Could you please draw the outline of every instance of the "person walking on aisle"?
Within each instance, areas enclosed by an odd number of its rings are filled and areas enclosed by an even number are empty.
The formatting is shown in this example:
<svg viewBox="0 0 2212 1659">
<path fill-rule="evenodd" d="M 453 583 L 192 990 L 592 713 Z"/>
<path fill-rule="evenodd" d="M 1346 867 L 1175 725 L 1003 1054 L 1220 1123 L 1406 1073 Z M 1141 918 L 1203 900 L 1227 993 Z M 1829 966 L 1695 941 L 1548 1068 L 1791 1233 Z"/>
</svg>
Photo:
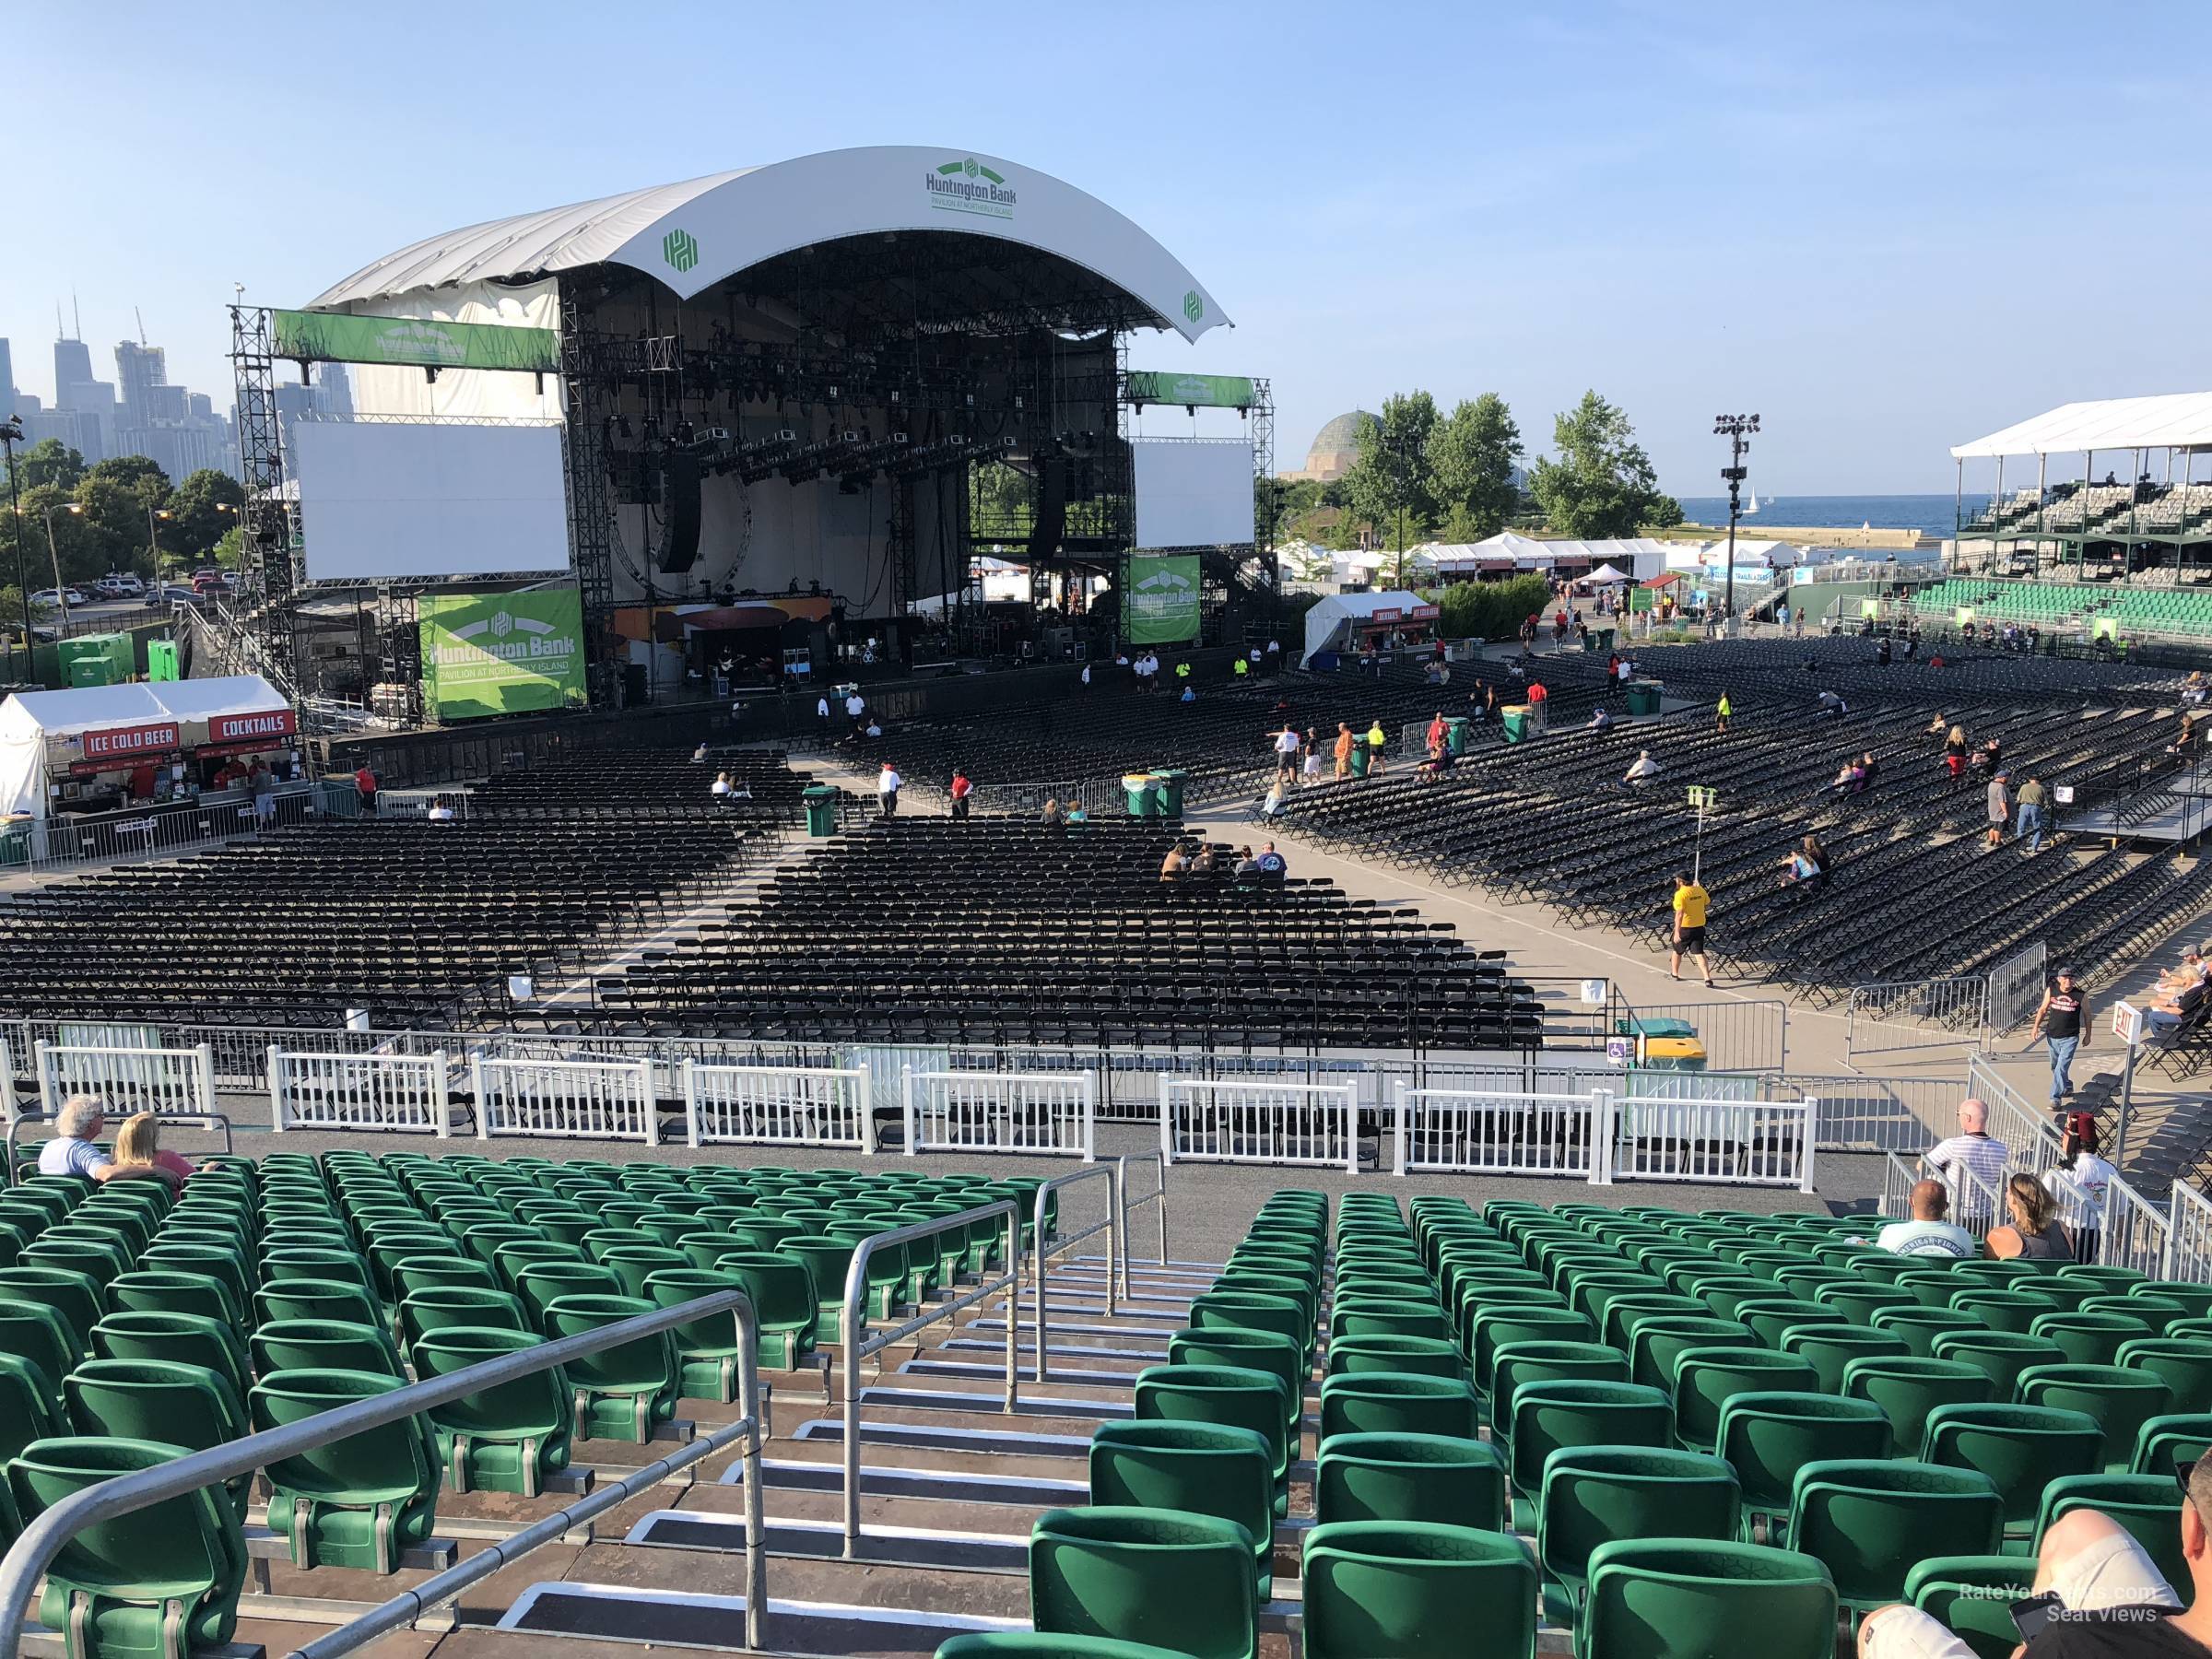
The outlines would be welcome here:
<svg viewBox="0 0 2212 1659">
<path fill-rule="evenodd" d="M 1675 877 L 1676 888 L 1671 902 L 1673 913 L 1672 948 L 1670 958 L 1670 977 L 1678 980 L 1682 957 L 1687 954 L 1694 958 L 1708 989 L 1713 985 L 1705 937 L 1711 894 L 1688 873 L 1677 872 Z"/>
<path fill-rule="evenodd" d="M 2060 967 L 2035 1014 L 2030 1038 L 2030 1048 L 2039 1040 L 2046 1041 L 2051 1066 L 2051 1102 L 2054 1112 L 2074 1091 L 2069 1070 L 2077 1053 L 2088 1045 L 2089 1000 L 2077 985 L 2071 967 Z"/>
<path fill-rule="evenodd" d="M 957 820 L 968 820 L 971 809 L 971 797 L 974 785 L 962 768 L 955 767 L 948 792 L 950 798 L 950 816 Z"/>
<path fill-rule="evenodd" d="M 1729 728 L 1729 723 L 1733 712 L 1732 704 L 1727 694 L 1724 690 L 1720 698 L 1716 707 L 1716 731 L 1721 734 L 1725 734 Z"/>
<path fill-rule="evenodd" d="M 904 780 L 888 759 L 883 762 L 878 777 L 877 785 L 882 818 L 888 818 L 897 815 L 899 793 Z"/>
<path fill-rule="evenodd" d="M 1333 756 L 1335 763 L 1335 780 L 1341 782 L 1348 778 L 1350 771 L 1350 759 L 1356 744 L 1356 740 L 1347 723 L 1340 722 L 1337 735 L 1333 747 Z"/>
</svg>

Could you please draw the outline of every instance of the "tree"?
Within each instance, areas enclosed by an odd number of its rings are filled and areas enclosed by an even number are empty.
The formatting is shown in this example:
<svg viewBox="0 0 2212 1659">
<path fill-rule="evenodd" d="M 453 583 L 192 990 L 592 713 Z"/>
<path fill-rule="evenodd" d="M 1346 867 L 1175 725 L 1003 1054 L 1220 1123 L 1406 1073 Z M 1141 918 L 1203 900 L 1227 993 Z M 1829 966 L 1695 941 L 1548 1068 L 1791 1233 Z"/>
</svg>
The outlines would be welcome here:
<svg viewBox="0 0 2212 1659">
<path fill-rule="evenodd" d="M 57 439 L 48 438 L 18 453 L 16 457 L 19 487 L 25 490 L 45 485 L 55 485 L 66 490 L 73 489 L 85 474 L 85 464 L 80 453 L 65 445 Z"/>
<path fill-rule="evenodd" d="M 1425 390 L 1386 397 L 1378 423 L 1362 425 L 1358 433 L 1356 461 L 1342 481 L 1351 521 L 1371 526 L 1382 540 L 1401 532 L 1406 544 L 1423 538 L 1436 515 L 1436 500 L 1427 451 L 1438 419 L 1433 398 Z"/>
<path fill-rule="evenodd" d="M 212 561 L 225 571 L 236 571 L 241 567 L 243 556 L 243 532 L 241 527 L 234 525 L 223 533 L 212 549 Z"/>
<path fill-rule="evenodd" d="M 170 519 L 161 524 L 161 543 L 164 553 L 191 566 L 208 562 L 226 533 L 239 525 L 246 499 L 242 486 L 227 473 L 203 468 L 187 477 L 167 501 Z"/>
<path fill-rule="evenodd" d="M 1512 639 L 1527 616 L 1542 612 L 1549 598 L 1549 588 L 1543 577 L 1531 573 L 1497 581 L 1454 582 L 1436 593 L 1441 631 L 1447 638 Z"/>
<path fill-rule="evenodd" d="M 1556 416 L 1554 440 L 1558 459 L 1539 458 L 1531 475 L 1531 488 L 1554 533 L 1580 539 L 1630 536 L 1668 505 L 1679 523 L 1680 508 L 1658 492 L 1653 468 L 1623 412 L 1593 391 L 1587 391 L 1575 409 Z"/>
<path fill-rule="evenodd" d="M 1473 400 L 1464 400 L 1434 429 L 1427 448 L 1436 500 L 1446 514 L 1446 539 L 1457 542 L 1480 541 L 1500 531 L 1519 501 L 1512 473 L 1523 453 L 1521 436 L 1503 399 L 1495 393 L 1485 393 Z"/>
<path fill-rule="evenodd" d="M 91 581 L 106 570 L 78 512 L 69 511 L 74 504 L 71 493 L 56 485 L 45 484 L 21 491 L 21 513 L 0 522 L 0 568 L 12 579 L 15 573 L 15 534 L 20 534 L 24 571 L 34 590 L 52 584 L 54 579 L 53 564 L 58 557 L 62 582 Z M 53 536 L 51 552 L 47 534 L 47 520 L 51 511 Z"/>
</svg>

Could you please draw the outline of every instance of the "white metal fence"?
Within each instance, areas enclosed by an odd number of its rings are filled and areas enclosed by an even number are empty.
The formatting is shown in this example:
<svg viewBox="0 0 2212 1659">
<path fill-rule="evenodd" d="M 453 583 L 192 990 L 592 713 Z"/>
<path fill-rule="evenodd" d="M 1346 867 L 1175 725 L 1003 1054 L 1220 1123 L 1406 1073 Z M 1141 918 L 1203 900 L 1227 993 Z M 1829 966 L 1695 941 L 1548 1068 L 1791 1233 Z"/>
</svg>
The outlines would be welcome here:
<svg viewBox="0 0 2212 1659">
<path fill-rule="evenodd" d="M 1357 1173 L 1359 1146 L 1357 1100 L 1350 1085 L 1318 1085 L 1267 1081 L 1196 1081 L 1162 1076 L 1159 1081 L 1160 1145 L 1163 1162 L 1203 1161 L 1339 1167 Z"/>
<path fill-rule="evenodd" d="M 71 1096 L 83 1093 L 101 1098 L 112 1117 L 150 1111 L 165 1118 L 209 1118 L 218 1114 L 212 1053 L 206 1044 L 182 1049 L 159 1046 L 60 1043 L 39 1041 L 35 1045 L 34 1057 L 41 1111 L 52 1114 Z"/>
<path fill-rule="evenodd" d="M 1807 1193 L 1813 1192 L 1818 1101 L 1810 1098 L 1795 1102 L 1671 1100 L 1628 1094 L 1614 1104 L 1617 1130 L 1610 1149 L 1612 1179 L 1792 1186 Z"/>
<path fill-rule="evenodd" d="M 1583 1095 L 1411 1088 L 1400 1084 L 1395 1118 L 1394 1166 L 1396 1173 L 1427 1172 L 1540 1174 L 1599 1180 L 1610 1112 L 1609 1091 L 1597 1088 Z"/>
<path fill-rule="evenodd" d="M 909 1067 L 903 1073 L 901 1107 L 907 1154 L 938 1150 L 1074 1155 L 1090 1163 L 1095 1158 L 1096 1088 L 1089 1072 L 988 1073 L 962 1071 L 918 1071 Z"/>
<path fill-rule="evenodd" d="M 499 1135 L 563 1138 L 635 1138 L 653 1145 L 659 1140 L 658 1100 L 651 1062 L 505 1059 L 477 1055 L 470 1062 L 478 1136 L 487 1139 Z"/>
<path fill-rule="evenodd" d="M 1992 1035 L 2003 1034 L 2026 1023 L 2036 1013 L 2048 982 L 2046 946 L 2037 941 L 1989 971 L 1986 1013 L 1987 1029 Z"/>
<path fill-rule="evenodd" d="M 877 1149 L 867 1071 L 857 1068 L 810 1068 L 707 1064 L 686 1058 L 681 1065 L 688 1145 L 730 1144 L 847 1147 L 871 1153 Z"/>
<path fill-rule="evenodd" d="M 290 1050 L 271 1044 L 266 1058 L 273 1130 L 429 1133 L 444 1139 L 452 1134 L 452 1061 L 443 1050 L 423 1056 L 383 1053 L 362 1054 Z"/>
<path fill-rule="evenodd" d="M 2129 1268 L 2154 1277 L 2164 1277 L 2171 1255 L 2170 1245 L 2170 1212 L 2162 1212 L 2117 1178 L 2109 1183 L 2097 1253 L 2099 1264 Z"/>
<path fill-rule="evenodd" d="M 1847 1064 L 1899 1053 L 1955 1047 L 1972 1050 L 1983 1041 L 1988 987 L 1985 975 L 1866 983 L 1853 989 L 1847 1010 Z"/>
<path fill-rule="evenodd" d="M 2193 1282 L 2212 1282 L 2212 1202 L 2185 1182 L 2176 1182 L 2171 1194 L 2168 1260 L 2160 1276 Z"/>
</svg>

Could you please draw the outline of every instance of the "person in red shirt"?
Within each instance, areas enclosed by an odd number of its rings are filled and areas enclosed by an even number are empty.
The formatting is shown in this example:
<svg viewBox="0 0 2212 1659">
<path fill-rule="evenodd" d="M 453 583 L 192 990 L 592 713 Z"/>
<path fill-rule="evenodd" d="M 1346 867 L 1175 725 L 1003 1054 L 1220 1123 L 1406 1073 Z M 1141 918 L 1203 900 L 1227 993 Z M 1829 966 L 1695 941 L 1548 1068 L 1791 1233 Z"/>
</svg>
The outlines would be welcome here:
<svg viewBox="0 0 2212 1659">
<path fill-rule="evenodd" d="M 962 768 L 955 767 L 949 788 L 951 818 L 965 821 L 970 817 L 970 798 L 974 786 Z"/>
<path fill-rule="evenodd" d="M 1432 754 L 1443 747 L 1447 739 L 1447 724 L 1440 710 L 1435 715 L 1427 730 L 1427 747 Z"/>
<path fill-rule="evenodd" d="M 365 763 L 357 771 L 355 778 L 360 810 L 364 816 L 374 816 L 377 807 L 378 780 L 375 772 Z"/>
</svg>

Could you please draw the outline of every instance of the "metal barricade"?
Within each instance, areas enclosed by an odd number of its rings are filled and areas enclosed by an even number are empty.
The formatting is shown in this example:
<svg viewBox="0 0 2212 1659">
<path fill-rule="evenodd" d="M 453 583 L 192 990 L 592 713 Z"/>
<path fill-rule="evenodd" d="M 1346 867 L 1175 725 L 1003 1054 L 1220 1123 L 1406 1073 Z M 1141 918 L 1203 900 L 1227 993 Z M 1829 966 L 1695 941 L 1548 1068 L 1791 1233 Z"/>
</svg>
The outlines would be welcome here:
<svg viewBox="0 0 2212 1659">
<path fill-rule="evenodd" d="M 1400 1177 L 1414 1172 L 1542 1174 L 1571 1176 L 1595 1182 L 1604 1180 L 1602 1151 L 1609 1138 L 1605 1128 L 1611 1117 L 1609 1090 L 1593 1088 L 1587 1094 L 1491 1092 L 1411 1088 L 1400 1082 L 1396 1100 L 1394 1169 Z"/>
<path fill-rule="evenodd" d="M 167 1120 L 206 1119 L 217 1115 L 212 1051 L 205 1044 L 190 1048 L 86 1045 L 39 1041 L 34 1049 L 41 1110 L 53 1113 L 69 1097 L 83 1093 L 102 1099 L 110 1116 L 149 1111 Z"/>
<path fill-rule="evenodd" d="M 1115 1160 L 1115 1201 L 1121 1222 L 1122 1271 L 1120 1287 L 1124 1299 L 1131 1295 L 1129 1271 L 1132 1234 L 1128 1218 L 1132 1210 L 1155 1202 L 1159 1205 L 1158 1226 L 1158 1261 L 1164 1269 L 1169 1261 L 1168 1227 L 1167 1161 L 1161 1153 L 1119 1155 Z M 1149 1163 L 1155 1167 L 1158 1182 L 1155 1192 L 1141 1197 L 1133 1205 L 1128 1198 L 1128 1169 L 1133 1163 L 1139 1165 Z"/>
<path fill-rule="evenodd" d="M 907 1155 L 925 1150 L 1076 1155 L 1089 1162 L 1095 1159 L 1096 1078 L 1090 1072 L 1009 1073 L 973 1071 L 914 1071 L 911 1066 L 902 1069 L 901 1103 Z"/>
<path fill-rule="evenodd" d="M 2006 1033 L 2028 1022 L 2036 1011 L 2048 983 L 2046 946 L 2039 940 L 1988 971 L 1985 1017 L 1988 1032 L 1993 1036 Z"/>
<path fill-rule="evenodd" d="M 947 1319 L 1002 1290 L 1006 1289 L 1005 1411 L 1012 1415 L 1018 1403 L 1018 1291 L 1022 1259 L 1019 1208 L 1012 1199 L 1003 1199 L 959 1213 L 867 1236 L 855 1247 L 844 1281 L 840 1338 L 844 1386 L 843 1494 L 843 1556 L 855 1559 L 860 1531 L 861 1360 L 942 1319 Z M 981 1219 L 1004 1214 L 1009 1226 L 1006 1249 L 1006 1271 L 966 1294 L 890 1329 L 868 1334 L 865 1320 L 868 1264 L 877 1250 L 969 1228 Z M 749 1507 L 753 1500 L 748 1496 L 748 1545 L 760 1526 Z M 747 1467 L 747 1487 L 758 1490 L 758 1468 Z"/>
<path fill-rule="evenodd" d="M 2167 1260 L 2158 1277 L 2199 1283 L 2212 1282 L 2212 1204 L 2185 1179 L 2174 1182 L 2170 1197 Z"/>
<path fill-rule="evenodd" d="M 2098 1248 L 2098 1258 L 2100 1265 L 2129 1268 L 2153 1277 L 2164 1277 L 2171 1255 L 2170 1218 L 2117 1177 L 2109 1182 Z"/>
<path fill-rule="evenodd" d="M 1667 1100 L 1629 1095 L 1615 1102 L 1616 1135 L 1609 1151 L 1612 1179 L 1690 1182 L 1711 1184 L 1783 1185 L 1813 1192 L 1818 1101 L 1808 1099 L 1794 1103 Z"/>
<path fill-rule="evenodd" d="M 1930 1049 L 1979 1047 L 1986 1030 L 1988 981 L 1983 975 L 1863 984 L 1853 989 L 1847 1011 L 1846 1064 L 1854 1065 L 1863 1057 Z"/>
<path fill-rule="evenodd" d="M 265 1052 L 273 1131 L 312 1129 L 354 1132 L 427 1133 L 447 1139 L 452 1134 L 450 1056 L 441 1049 L 424 1056 L 385 1053 L 350 1053 L 290 1051 L 271 1044 Z"/>
<path fill-rule="evenodd" d="M 746 1291 L 732 1288 L 416 1382 L 89 1487 L 55 1504 L 25 1527 L 0 1564 L 0 1654 L 18 1653 L 33 1594 L 41 1577 L 70 1538 L 87 1528 L 262 1469 L 389 1423 L 692 1323 L 730 1313 L 737 1326 L 740 1418 L 506 1537 L 487 1543 L 470 1556 L 296 1651 L 302 1659 L 335 1659 L 381 1636 L 405 1628 L 527 1552 L 559 1538 L 658 1482 L 742 1438 L 746 1518 L 746 1646 L 759 1648 L 767 1598 L 760 1454 L 762 1427 L 757 1359 L 759 1316 Z"/>
<path fill-rule="evenodd" d="M 689 1145 L 729 1144 L 853 1148 L 873 1155 L 877 1149 L 867 1072 L 858 1068 L 821 1068 L 709 1064 L 686 1057 L 679 1064 Z"/>
<path fill-rule="evenodd" d="M 479 1138 L 511 1135 L 559 1138 L 635 1138 L 651 1145 L 658 1143 L 658 1110 L 653 1062 L 510 1059 L 477 1054 L 469 1062 Z"/>
<path fill-rule="evenodd" d="M 1125 1264 L 1125 1243 L 1121 1242 L 1115 1202 L 1117 1188 L 1112 1166 L 1095 1166 L 1043 1182 L 1034 1193 L 1032 1225 L 1034 1318 L 1033 1332 L 1036 1352 L 1036 1381 L 1048 1381 L 1049 1364 L 1047 1343 L 1047 1266 L 1049 1256 L 1070 1248 L 1103 1230 L 1108 1235 L 1104 1300 L 1106 1315 L 1111 1318 L 1116 1311 L 1115 1286 L 1117 1258 Z M 1076 1234 L 1061 1234 L 1048 1241 L 1046 1219 L 1052 1195 L 1076 1182 L 1096 1177 L 1105 1178 L 1109 1183 L 1105 1219 Z M 1009 1308 L 1009 1324 L 1015 1323 L 1018 1310 Z"/>
<path fill-rule="evenodd" d="M 1238 1162 L 1341 1168 L 1358 1172 L 1359 1144 L 1356 1093 L 1352 1086 L 1249 1081 L 1203 1081 L 1162 1076 L 1159 1080 L 1159 1127 L 1163 1161 Z"/>
</svg>

